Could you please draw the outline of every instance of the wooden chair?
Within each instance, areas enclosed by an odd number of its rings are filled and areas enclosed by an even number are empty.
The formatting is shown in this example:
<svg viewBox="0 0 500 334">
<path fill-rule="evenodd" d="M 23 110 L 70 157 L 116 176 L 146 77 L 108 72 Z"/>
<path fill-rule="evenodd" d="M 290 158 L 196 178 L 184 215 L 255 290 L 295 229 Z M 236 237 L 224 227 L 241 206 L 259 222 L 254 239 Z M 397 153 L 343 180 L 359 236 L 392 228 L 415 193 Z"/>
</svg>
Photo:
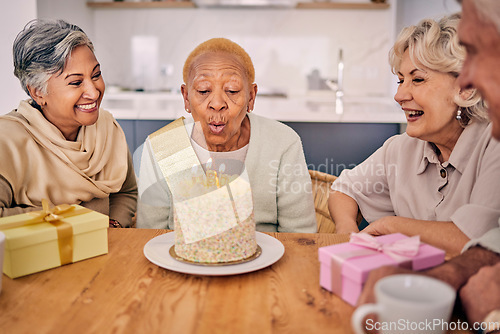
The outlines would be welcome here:
<svg viewBox="0 0 500 334">
<path fill-rule="evenodd" d="M 328 198 L 331 185 L 337 177 L 333 175 L 326 173 L 318 171 L 313 170 L 309 170 L 310 175 L 312 184 L 312 191 L 314 199 L 315 208 L 318 231 L 320 233 L 335 233 L 335 224 L 330 215 L 328 208 Z"/>
<path fill-rule="evenodd" d="M 312 184 L 312 190 L 315 207 L 318 233 L 335 233 L 336 230 L 335 223 L 331 218 L 328 208 L 328 200 L 330 188 L 337 176 L 322 172 L 313 170 L 309 170 Z M 357 221 L 359 225 L 363 218 L 360 212 L 358 212 Z"/>
</svg>

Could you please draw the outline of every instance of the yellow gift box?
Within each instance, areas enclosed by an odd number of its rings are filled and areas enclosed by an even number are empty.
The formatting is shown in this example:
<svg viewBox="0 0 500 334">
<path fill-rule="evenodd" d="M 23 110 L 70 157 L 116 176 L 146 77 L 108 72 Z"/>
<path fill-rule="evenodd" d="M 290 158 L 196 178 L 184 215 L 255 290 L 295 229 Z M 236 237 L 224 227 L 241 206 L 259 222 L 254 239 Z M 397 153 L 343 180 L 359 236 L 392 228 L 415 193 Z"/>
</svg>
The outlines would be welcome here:
<svg viewBox="0 0 500 334">
<path fill-rule="evenodd" d="M 3 272 L 11 278 L 15 278 L 60 266 L 108 253 L 108 244 L 107 231 L 109 224 L 109 217 L 78 205 L 64 205 L 49 209 L 47 203 L 43 202 L 44 210 L 0 218 L 0 230 L 6 235 L 4 257 Z"/>
</svg>

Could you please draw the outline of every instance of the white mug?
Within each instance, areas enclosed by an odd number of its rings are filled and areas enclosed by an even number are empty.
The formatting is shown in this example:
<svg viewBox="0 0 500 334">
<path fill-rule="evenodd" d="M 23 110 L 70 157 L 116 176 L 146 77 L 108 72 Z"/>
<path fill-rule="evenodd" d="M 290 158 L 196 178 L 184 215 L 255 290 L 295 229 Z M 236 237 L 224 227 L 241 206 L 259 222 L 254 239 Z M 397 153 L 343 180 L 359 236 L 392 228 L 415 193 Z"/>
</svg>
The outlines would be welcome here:
<svg viewBox="0 0 500 334">
<path fill-rule="evenodd" d="M 0 231 L 0 294 L 2 290 L 2 286 L 3 268 L 4 255 L 5 239 L 5 235 L 4 233 Z"/>
<path fill-rule="evenodd" d="M 421 275 L 401 274 L 383 278 L 375 284 L 375 291 L 376 304 L 368 304 L 362 305 L 355 310 L 351 319 L 352 325 L 356 333 L 360 334 L 364 333 L 365 328 L 370 331 L 377 331 L 381 333 L 442 333 L 446 331 L 454 304 L 456 292 L 449 284 L 433 278 Z M 365 319 L 368 314 L 377 314 L 378 320 Z"/>
</svg>

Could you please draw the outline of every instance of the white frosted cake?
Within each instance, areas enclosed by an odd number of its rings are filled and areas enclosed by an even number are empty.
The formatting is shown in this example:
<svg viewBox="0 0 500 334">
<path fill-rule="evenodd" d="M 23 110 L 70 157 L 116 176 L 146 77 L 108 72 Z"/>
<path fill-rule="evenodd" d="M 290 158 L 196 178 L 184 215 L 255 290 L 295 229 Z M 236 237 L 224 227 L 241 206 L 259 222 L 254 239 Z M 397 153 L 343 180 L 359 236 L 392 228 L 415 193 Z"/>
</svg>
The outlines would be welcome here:
<svg viewBox="0 0 500 334">
<path fill-rule="evenodd" d="M 222 263 L 242 260 L 250 257 L 254 255 L 257 249 L 254 214 L 235 227 L 214 236 L 191 243 L 186 243 L 181 229 L 176 222 L 175 229 L 176 234 L 175 243 L 175 251 L 178 256 L 188 261 L 202 263 Z"/>
<path fill-rule="evenodd" d="M 183 191 L 177 193 L 183 195 L 182 200 L 174 203 L 174 228 L 176 233 L 174 250 L 177 256 L 188 261 L 200 263 L 223 263 L 243 260 L 253 256 L 257 250 L 256 234 L 252 198 L 249 182 L 244 178 L 234 175 L 222 175 L 218 177 L 216 172 L 207 170 L 207 177 L 194 177 L 182 187 Z"/>
</svg>

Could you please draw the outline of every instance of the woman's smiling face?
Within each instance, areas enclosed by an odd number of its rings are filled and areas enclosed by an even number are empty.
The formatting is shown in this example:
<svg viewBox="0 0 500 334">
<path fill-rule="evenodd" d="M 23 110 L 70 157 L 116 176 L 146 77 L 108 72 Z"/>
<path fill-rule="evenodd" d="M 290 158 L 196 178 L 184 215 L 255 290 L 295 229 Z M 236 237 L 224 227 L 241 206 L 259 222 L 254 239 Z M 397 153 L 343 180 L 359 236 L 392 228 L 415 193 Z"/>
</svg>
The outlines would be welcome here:
<svg viewBox="0 0 500 334">
<path fill-rule="evenodd" d="M 258 87 L 248 81 L 245 69 L 241 62 L 233 55 L 221 52 L 211 52 L 200 55 L 193 63 L 190 70 L 187 83 L 181 87 L 186 110 L 191 113 L 195 122 L 200 122 L 209 150 L 214 151 L 230 151 L 235 149 L 242 134 L 242 124 L 248 121 L 245 114 L 253 109 L 254 101 Z"/>
<path fill-rule="evenodd" d="M 82 45 L 73 49 L 66 63 L 62 73 L 57 73 L 51 76 L 47 84 L 47 94 L 44 94 L 37 90 L 31 94 L 39 105 L 42 106 L 42 111 L 46 119 L 56 126 L 63 134 L 67 140 L 75 140 L 79 130 L 80 126 L 91 125 L 97 121 L 99 114 L 99 108 L 104 94 L 105 86 L 101 73 L 99 64 L 93 52 L 86 46 Z"/>
<path fill-rule="evenodd" d="M 398 73 L 399 83 L 398 89 L 394 98 L 401 106 L 405 113 L 407 120 L 407 127 L 406 131 L 409 136 L 432 142 L 439 146 L 441 145 L 452 148 L 463 130 L 456 118 L 458 107 L 453 99 L 459 94 L 460 90 L 456 78 L 449 74 L 435 71 L 418 64 L 414 65 L 410 58 L 408 49 L 403 56 Z"/>
</svg>

